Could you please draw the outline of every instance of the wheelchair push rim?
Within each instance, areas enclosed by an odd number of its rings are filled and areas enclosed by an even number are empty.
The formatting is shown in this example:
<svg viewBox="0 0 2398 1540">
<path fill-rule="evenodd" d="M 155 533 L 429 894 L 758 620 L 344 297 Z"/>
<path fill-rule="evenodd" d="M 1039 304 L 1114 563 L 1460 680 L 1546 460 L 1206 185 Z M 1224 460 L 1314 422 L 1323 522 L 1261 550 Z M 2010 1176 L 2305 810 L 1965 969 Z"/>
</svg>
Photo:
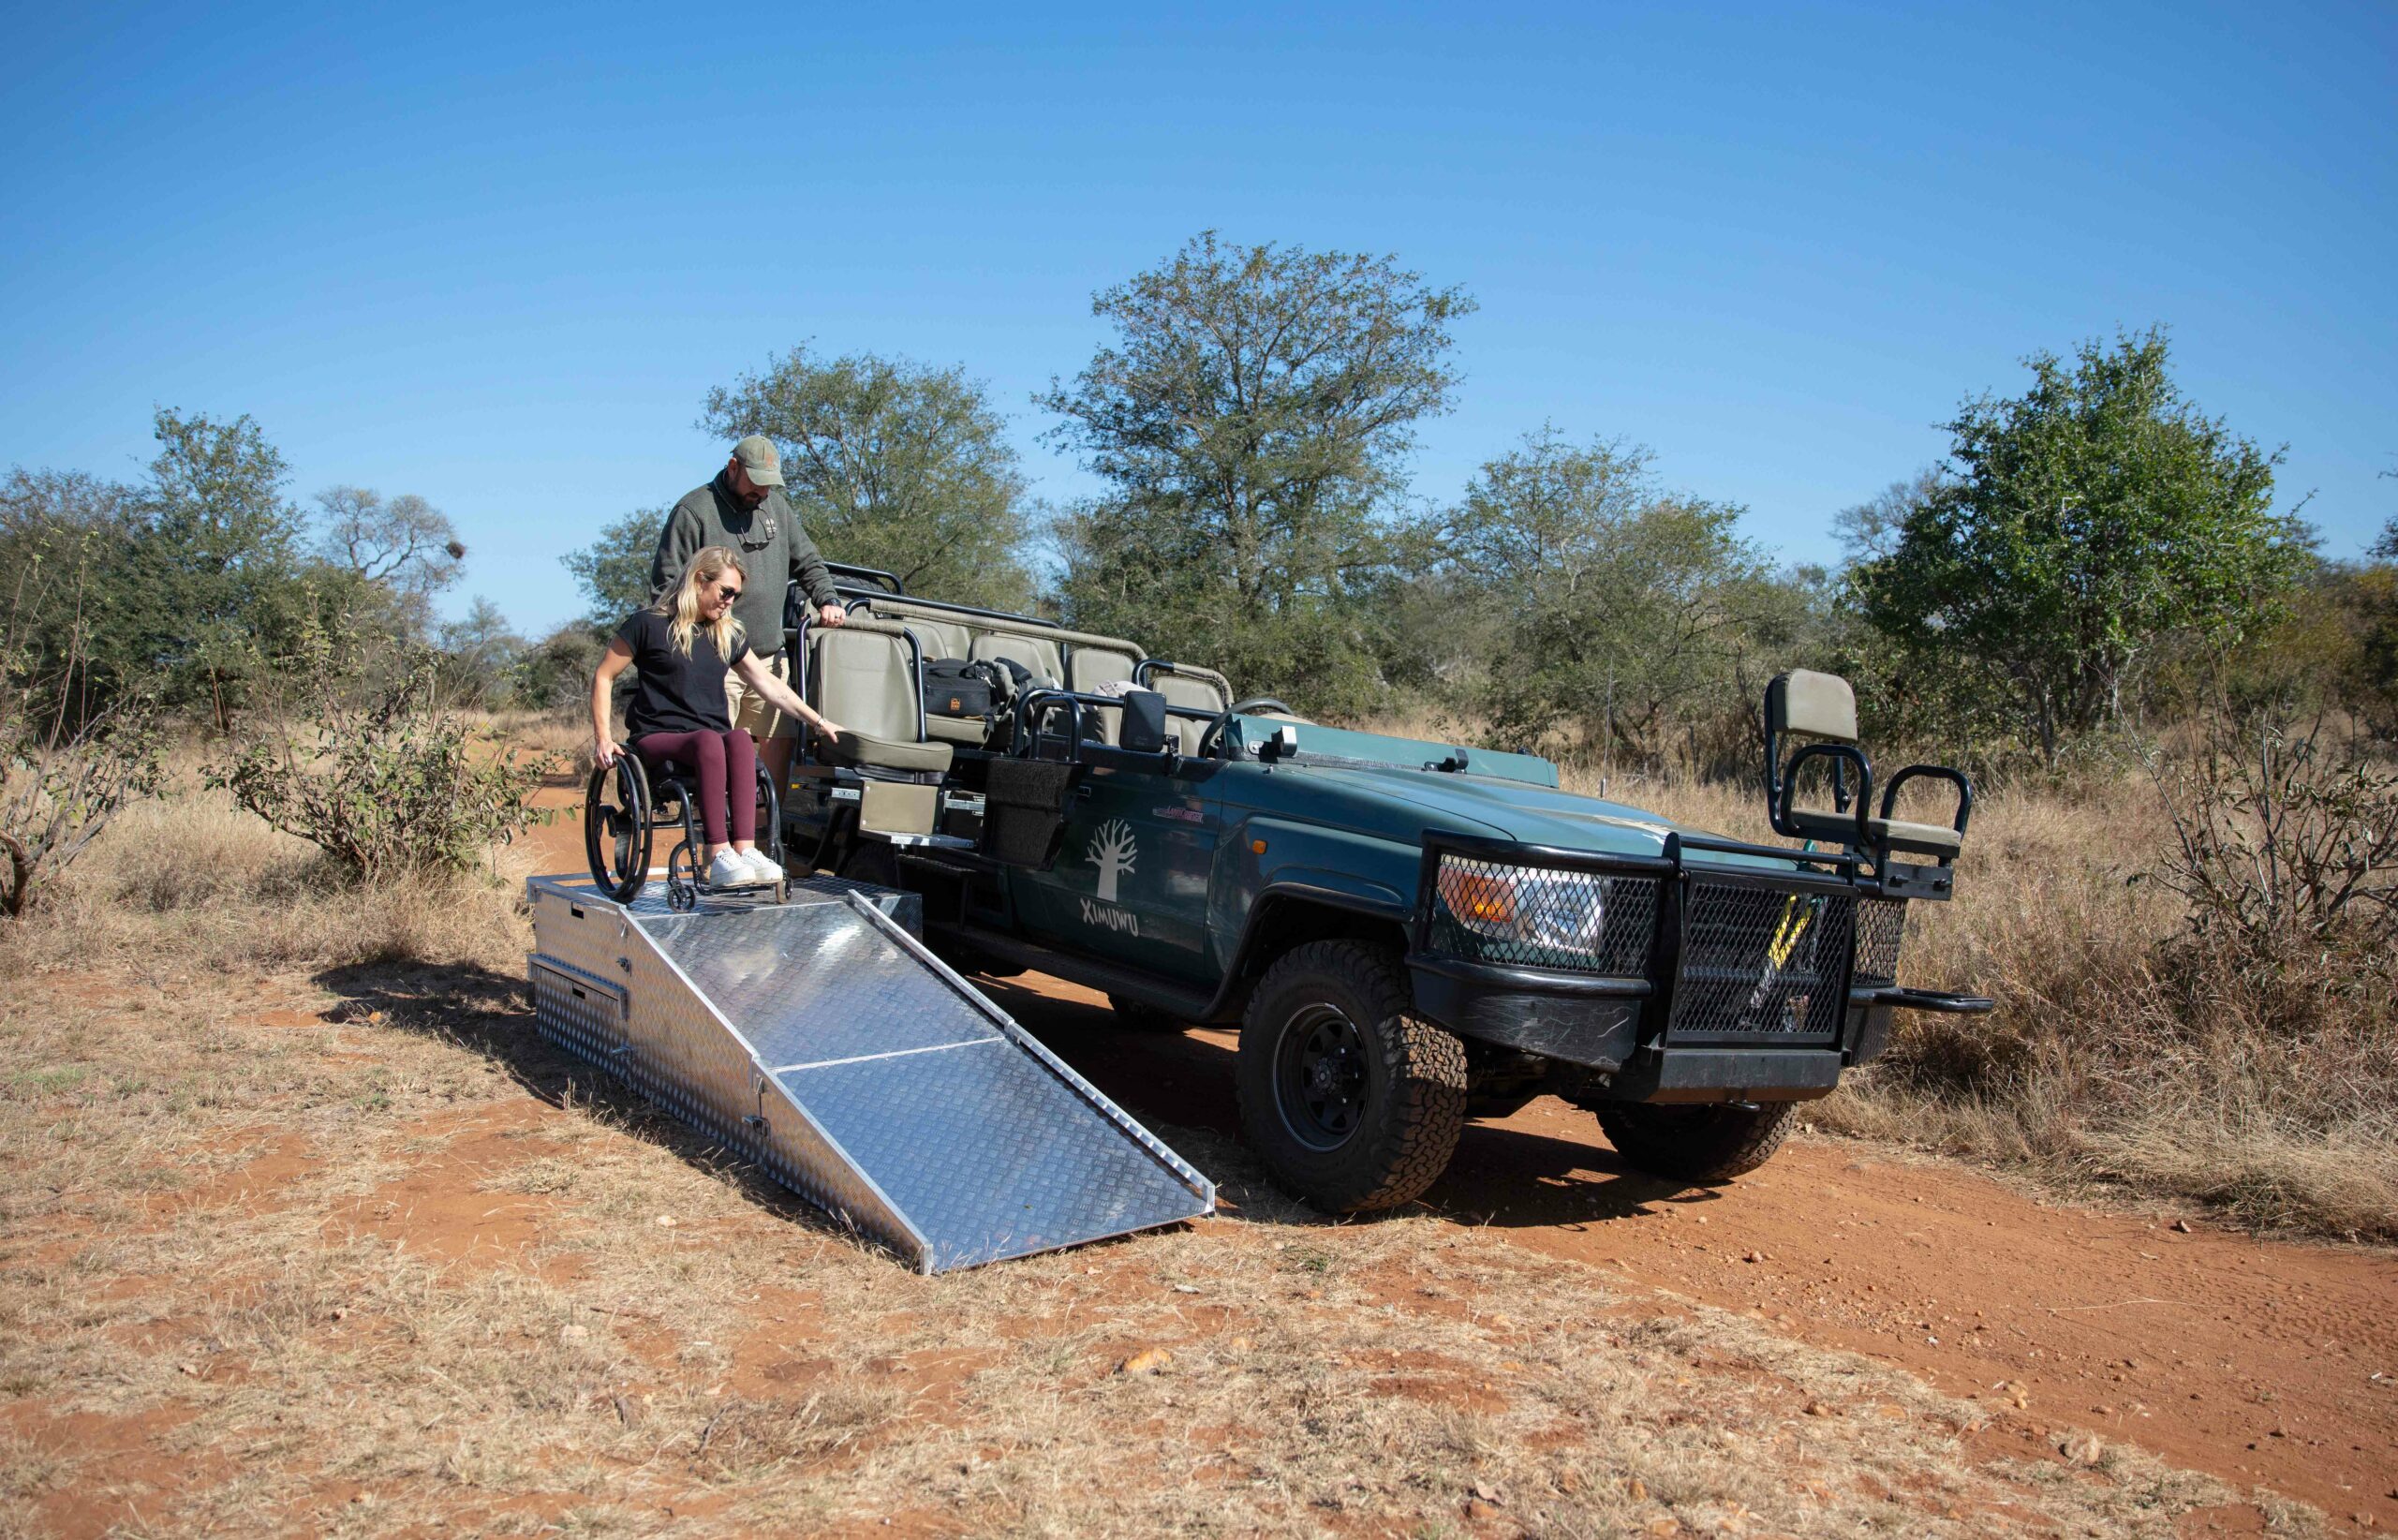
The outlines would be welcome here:
<svg viewBox="0 0 2398 1540">
<path fill-rule="evenodd" d="M 613 902 L 630 903 L 646 881 L 653 847 L 650 797 L 646 775 L 636 757 L 626 751 L 611 765 L 595 765 L 587 786 L 585 814 L 586 854 L 594 882 Z"/>
</svg>

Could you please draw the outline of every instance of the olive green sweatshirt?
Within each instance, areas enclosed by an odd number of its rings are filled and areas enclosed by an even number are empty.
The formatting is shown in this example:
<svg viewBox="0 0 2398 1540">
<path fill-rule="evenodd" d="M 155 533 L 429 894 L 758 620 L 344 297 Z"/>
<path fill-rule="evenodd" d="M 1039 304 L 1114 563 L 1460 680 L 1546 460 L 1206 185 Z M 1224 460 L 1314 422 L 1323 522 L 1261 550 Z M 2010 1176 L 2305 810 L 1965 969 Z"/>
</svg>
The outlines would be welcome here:
<svg viewBox="0 0 2398 1540">
<path fill-rule="evenodd" d="M 732 494 L 722 472 L 713 481 L 684 496 L 671 511 L 660 534 L 651 575 L 653 602 L 680 581 L 693 554 L 710 545 L 725 545 L 739 555 L 747 581 L 733 612 L 756 652 L 769 660 L 780 651 L 787 582 L 795 579 L 812 605 L 839 601 L 825 565 L 779 489 L 771 489 L 755 511 L 744 510 Z"/>
</svg>

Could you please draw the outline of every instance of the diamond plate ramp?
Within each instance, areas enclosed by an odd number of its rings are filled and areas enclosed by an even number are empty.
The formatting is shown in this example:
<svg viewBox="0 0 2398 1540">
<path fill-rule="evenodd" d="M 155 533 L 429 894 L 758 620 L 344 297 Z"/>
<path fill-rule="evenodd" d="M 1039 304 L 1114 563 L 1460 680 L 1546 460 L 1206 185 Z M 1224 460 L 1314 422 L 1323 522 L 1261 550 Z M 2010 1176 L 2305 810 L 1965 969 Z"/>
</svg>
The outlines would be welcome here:
<svg viewBox="0 0 2398 1540">
<path fill-rule="evenodd" d="M 531 964 L 540 1028 L 568 1049 L 624 1075 L 683 1119 L 754 1158 L 788 1186 L 932 1272 L 1022 1255 L 1195 1217 L 1213 1210 L 1214 1186 L 924 948 L 887 911 L 913 917 L 897 895 L 848 883 L 794 888 L 790 905 L 705 901 L 691 914 L 612 905 L 579 880 L 535 879 L 530 885 L 538 951 Z"/>
</svg>

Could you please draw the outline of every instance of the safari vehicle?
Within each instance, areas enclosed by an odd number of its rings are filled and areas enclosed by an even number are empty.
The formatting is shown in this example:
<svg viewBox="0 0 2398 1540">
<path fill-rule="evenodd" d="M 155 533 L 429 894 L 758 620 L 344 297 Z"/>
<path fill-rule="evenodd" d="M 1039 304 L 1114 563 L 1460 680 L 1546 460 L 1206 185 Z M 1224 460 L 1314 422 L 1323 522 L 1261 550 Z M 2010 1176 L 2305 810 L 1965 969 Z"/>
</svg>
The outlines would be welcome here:
<svg viewBox="0 0 2398 1540">
<path fill-rule="evenodd" d="M 1413 1200 L 1447 1166 L 1468 1117 L 1502 1115 L 1548 1091 L 1589 1110 L 1628 1163 L 1679 1180 L 1719 1182 L 1759 1166 L 1782 1141 L 1796 1107 L 1885 1049 L 1898 1011 L 1983 1012 L 1990 1001 L 1898 983 L 1907 904 L 1947 900 L 1973 800 L 1968 778 L 1947 766 L 1911 765 L 1877 785 L 1845 680 L 1801 670 L 1775 679 L 1765 693 L 1764 789 L 1783 848 L 1717 837 L 1615 802 L 1563 792 L 1548 760 L 1318 725 L 1204 667 L 1148 657 L 1133 641 L 910 595 L 888 573 L 837 567 L 848 621 L 826 629 L 796 604 L 790 638 L 796 686 L 844 733 L 804 742 L 781 807 L 793 859 L 922 896 L 926 940 L 963 972 L 1043 971 L 1103 991 L 1128 1027 L 1238 1024 L 1237 1084 L 1245 1134 L 1283 1185 L 1327 1212 L 1375 1210 Z M 1902 786 L 1944 781 L 1956 799 L 1948 824 L 1894 819 Z M 1800 807 L 1797 788 L 1807 770 L 1829 784 L 1831 807 Z"/>
</svg>

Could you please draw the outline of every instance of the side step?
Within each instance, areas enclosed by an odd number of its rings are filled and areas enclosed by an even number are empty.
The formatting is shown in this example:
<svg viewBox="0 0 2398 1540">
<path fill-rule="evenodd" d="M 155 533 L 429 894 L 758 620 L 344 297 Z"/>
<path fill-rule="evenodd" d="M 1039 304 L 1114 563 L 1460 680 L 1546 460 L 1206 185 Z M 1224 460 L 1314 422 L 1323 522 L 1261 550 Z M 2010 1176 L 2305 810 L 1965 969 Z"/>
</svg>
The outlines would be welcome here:
<svg viewBox="0 0 2398 1540">
<path fill-rule="evenodd" d="M 1053 1249 L 1205 1215 L 1214 1208 L 1215 1186 L 929 953 L 888 910 L 914 918 L 906 896 L 819 878 L 795 884 L 787 905 L 706 899 L 686 915 L 638 900 L 629 909 L 605 900 L 585 879 L 534 878 L 528 884 L 538 950 L 530 961 L 540 1030 L 573 1053 L 622 1075 L 682 1120 L 752 1159 L 796 1192 L 932 1273 Z"/>
</svg>

